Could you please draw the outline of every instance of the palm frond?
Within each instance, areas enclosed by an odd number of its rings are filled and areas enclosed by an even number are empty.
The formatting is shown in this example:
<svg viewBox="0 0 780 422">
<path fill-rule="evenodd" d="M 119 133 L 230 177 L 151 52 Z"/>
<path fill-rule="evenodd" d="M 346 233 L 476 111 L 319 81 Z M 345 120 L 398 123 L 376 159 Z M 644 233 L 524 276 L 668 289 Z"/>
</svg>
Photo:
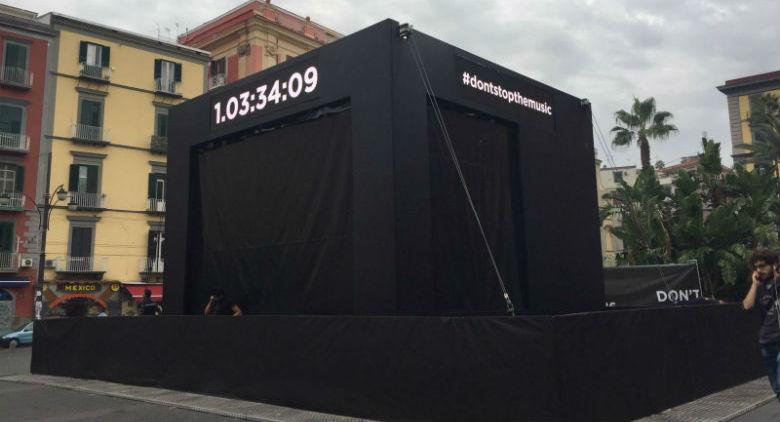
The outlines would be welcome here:
<svg viewBox="0 0 780 422">
<path fill-rule="evenodd" d="M 624 110 L 618 110 L 615 114 L 616 123 L 621 124 L 621 123 L 626 127 L 631 129 L 635 129 L 639 127 L 639 120 L 635 115 Z"/>
<path fill-rule="evenodd" d="M 656 112 L 653 118 L 653 122 L 657 125 L 666 124 L 667 121 L 673 119 L 673 116 L 671 112 L 665 111 L 658 111 L 660 112 Z"/>
<path fill-rule="evenodd" d="M 616 146 L 626 146 L 631 145 L 634 140 L 635 136 L 635 132 L 628 129 L 617 126 L 610 131 L 615 134 L 612 140 L 612 144 Z"/>
<path fill-rule="evenodd" d="M 650 97 L 642 101 L 635 98 L 635 102 L 634 107 L 635 110 L 634 114 L 639 118 L 640 124 L 647 125 L 651 122 L 654 117 L 656 113 L 656 106 L 654 97 Z"/>
</svg>

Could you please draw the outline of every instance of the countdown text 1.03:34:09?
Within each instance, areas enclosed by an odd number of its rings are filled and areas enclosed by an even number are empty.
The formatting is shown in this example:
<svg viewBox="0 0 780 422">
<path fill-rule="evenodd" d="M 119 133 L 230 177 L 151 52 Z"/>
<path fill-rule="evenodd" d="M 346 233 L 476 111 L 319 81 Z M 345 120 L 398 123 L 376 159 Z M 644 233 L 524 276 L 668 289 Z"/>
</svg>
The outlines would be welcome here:
<svg viewBox="0 0 780 422">
<path fill-rule="evenodd" d="M 314 66 L 310 66 L 303 72 L 293 72 L 286 81 L 277 79 L 272 83 L 257 86 L 254 91 L 245 91 L 214 104 L 214 123 L 218 125 L 232 121 L 238 117 L 243 117 L 262 110 L 311 93 L 316 90 L 318 82 L 318 69 Z"/>
</svg>

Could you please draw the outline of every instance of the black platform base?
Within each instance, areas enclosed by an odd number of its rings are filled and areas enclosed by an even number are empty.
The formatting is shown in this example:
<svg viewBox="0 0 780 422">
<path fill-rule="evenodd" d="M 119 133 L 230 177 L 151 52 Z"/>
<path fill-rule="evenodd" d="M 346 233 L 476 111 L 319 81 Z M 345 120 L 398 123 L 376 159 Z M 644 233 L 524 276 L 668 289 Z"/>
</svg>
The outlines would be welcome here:
<svg viewBox="0 0 780 422">
<path fill-rule="evenodd" d="M 731 305 L 721 305 L 552 316 L 508 317 L 385 317 L 277 316 L 213 317 L 183 316 L 46 320 L 35 323 L 32 373 L 90 378 L 243 398 L 295 407 L 379 419 L 430 420 L 627 420 L 640 417 L 761 376 L 755 316 Z"/>
</svg>

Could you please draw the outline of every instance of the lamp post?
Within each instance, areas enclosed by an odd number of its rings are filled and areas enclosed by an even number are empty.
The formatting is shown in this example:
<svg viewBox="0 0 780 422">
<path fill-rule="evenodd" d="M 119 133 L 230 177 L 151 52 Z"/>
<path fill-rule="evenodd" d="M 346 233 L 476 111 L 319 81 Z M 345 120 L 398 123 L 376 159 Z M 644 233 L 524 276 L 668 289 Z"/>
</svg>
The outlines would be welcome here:
<svg viewBox="0 0 780 422">
<path fill-rule="evenodd" d="M 35 319 L 41 319 L 42 303 L 42 287 L 44 278 L 46 246 L 46 238 L 49 225 L 49 217 L 56 204 L 66 200 L 68 196 L 68 192 L 64 190 L 62 184 L 55 189 L 54 196 L 47 192 L 43 196 L 43 204 L 35 204 L 39 214 L 40 222 L 39 226 L 41 230 L 40 242 L 40 253 L 38 265 L 38 270 L 36 283 L 35 308 Z M 75 204 L 71 201 L 68 205 L 69 210 Z"/>
</svg>

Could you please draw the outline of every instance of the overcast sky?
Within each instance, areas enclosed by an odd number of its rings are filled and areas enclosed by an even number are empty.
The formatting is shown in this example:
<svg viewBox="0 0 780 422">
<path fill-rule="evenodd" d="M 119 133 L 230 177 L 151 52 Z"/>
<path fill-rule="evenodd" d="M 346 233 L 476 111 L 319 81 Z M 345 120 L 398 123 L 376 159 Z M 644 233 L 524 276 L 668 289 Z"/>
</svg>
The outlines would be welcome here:
<svg viewBox="0 0 780 422">
<path fill-rule="evenodd" d="M 702 131 L 721 143 L 725 163 L 731 165 L 731 151 L 726 98 L 716 88 L 728 79 L 780 69 L 780 0 L 552 0 L 439 0 L 435 1 L 403 0 L 368 1 L 350 0 L 273 0 L 275 4 L 344 34 L 348 34 L 386 18 L 412 23 L 419 30 L 576 96 L 590 99 L 597 120 L 608 143 L 615 110 L 630 108 L 633 97 L 655 97 L 659 109 L 672 112 L 680 132 L 664 142 L 652 144 L 652 161 L 679 162 L 680 157 L 698 153 Z M 240 0 L 199 0 L 177 1 L 138 0 L 1 0 L 14 6 L 42 13 L 54 11 L 153 36 L 172 38 L 244 2 Z M 617 165 L 638 164 L 640 155 L 636 146 L 615 149 L 610 144 L 608 148 Z M 607 154 L 597 141 L 598 157 L 606 162 Z"/>
</svg>

